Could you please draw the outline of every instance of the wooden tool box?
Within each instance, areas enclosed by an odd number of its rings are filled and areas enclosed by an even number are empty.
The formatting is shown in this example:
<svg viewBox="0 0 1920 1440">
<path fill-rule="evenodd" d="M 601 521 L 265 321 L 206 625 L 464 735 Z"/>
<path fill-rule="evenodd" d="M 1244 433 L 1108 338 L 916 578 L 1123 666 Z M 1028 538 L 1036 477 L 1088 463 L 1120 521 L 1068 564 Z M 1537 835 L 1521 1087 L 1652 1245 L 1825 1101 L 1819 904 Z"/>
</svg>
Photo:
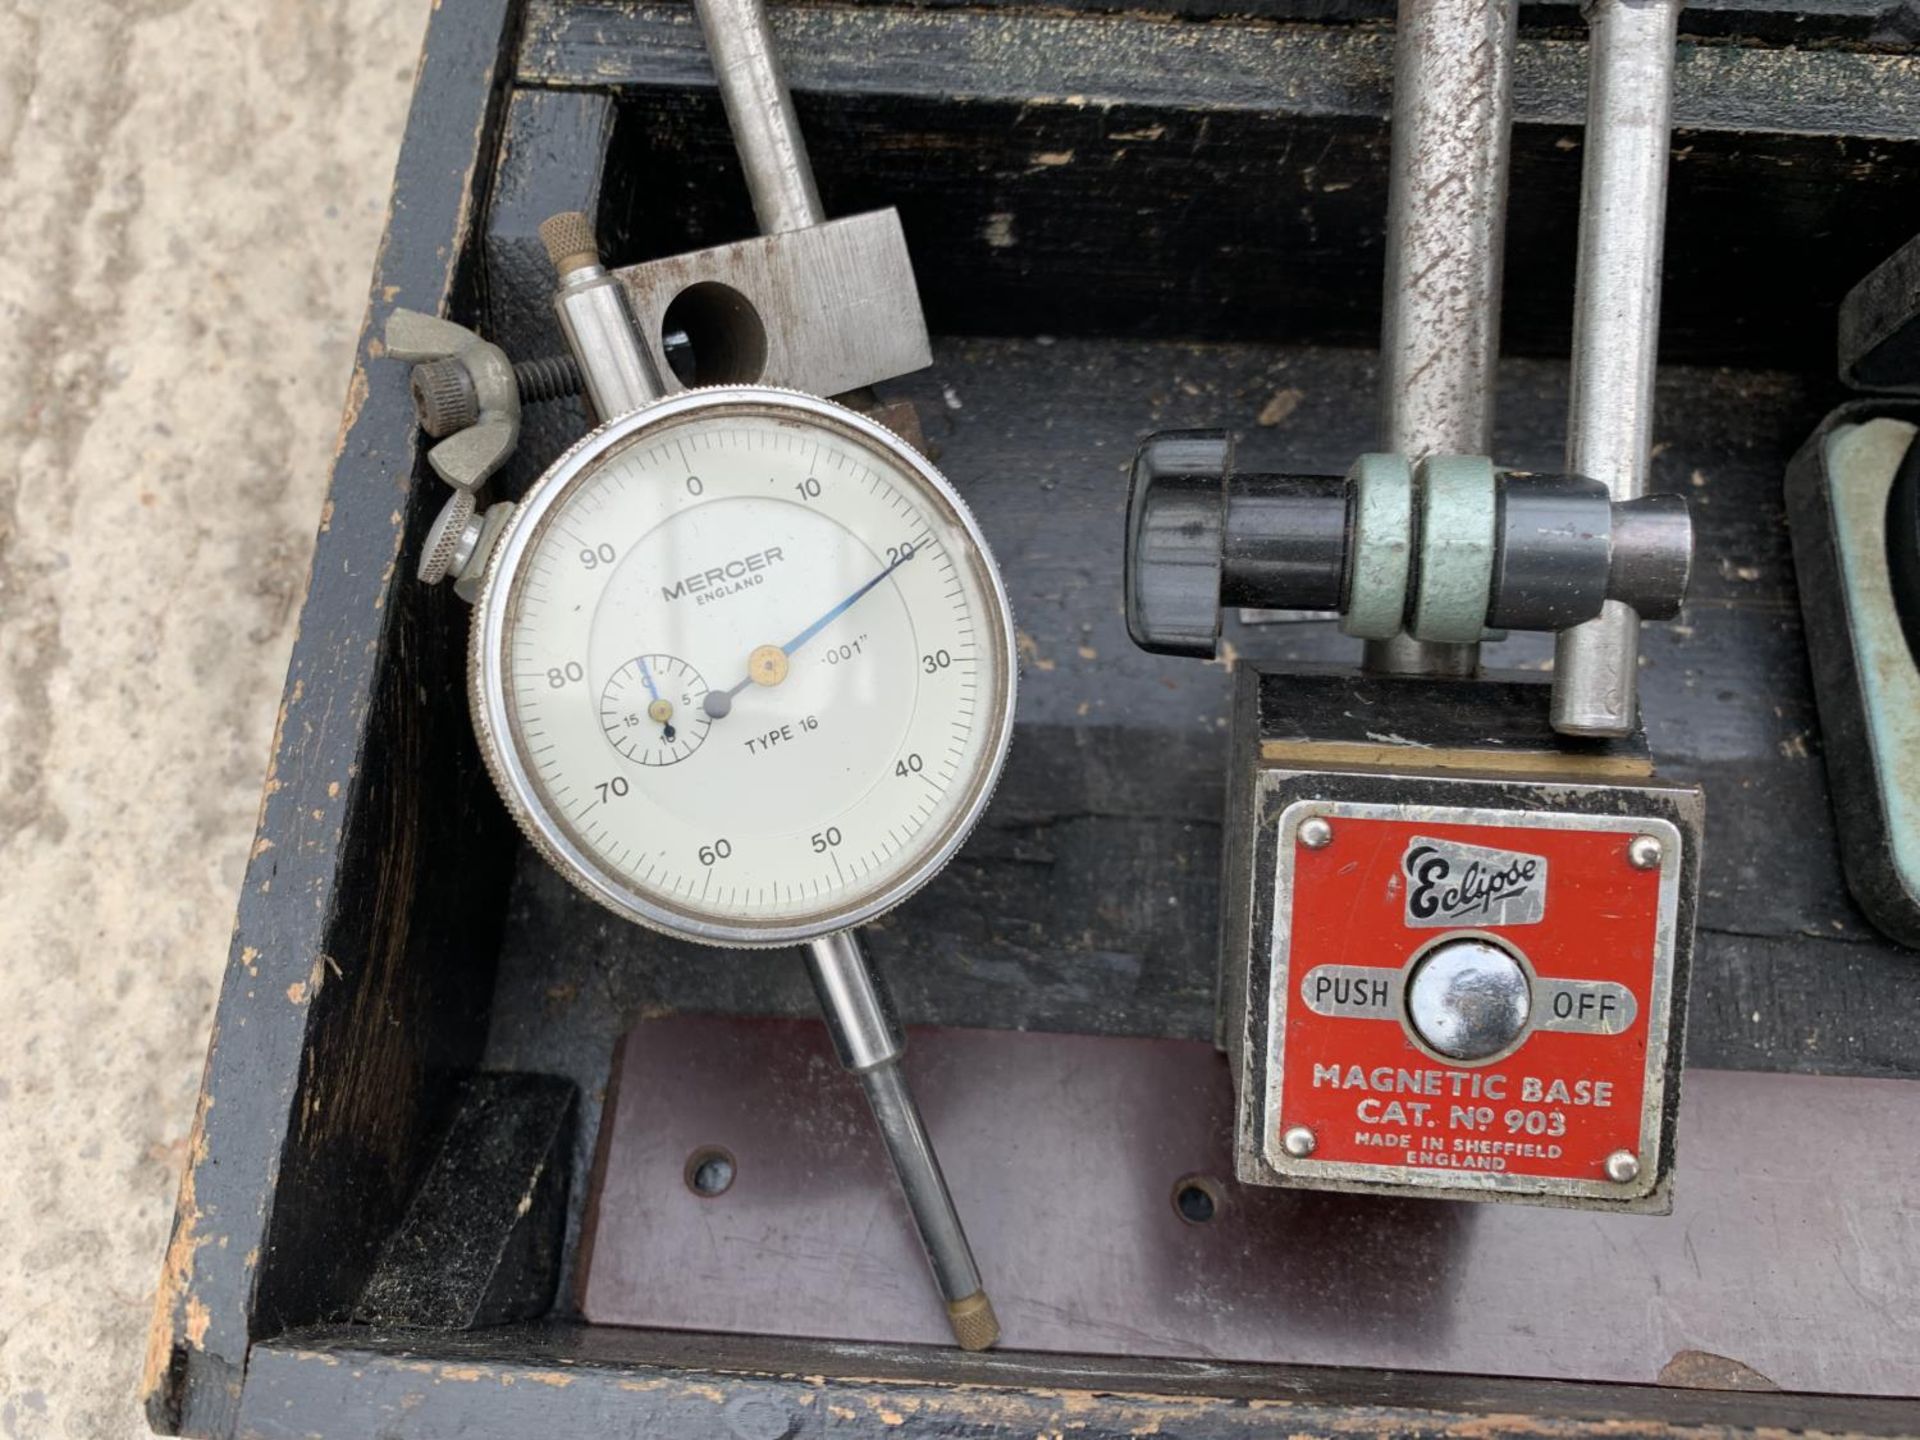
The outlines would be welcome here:
<svg viewBox="0 0 1920 1440">
<path fill-rule="evenodd" d="M 811 1014 L 804 973 L 791 957 L 690 951 L 620 924 L 579 897 L 523 847 L 478 763 L 464 701 L 466 607 L 411 577 L 441 487 L 425 474 L 402 366 L 381 356 L 383 318 L 402 305 L 471 323 L 519 359 L 559 350 L 537 222 L 569 207 L 593 212 L 617 264 L 750 235 L 753 221 L 692 11 L 680 3 L 452 0 L 434 10 L 335 459 L 163 1278 L 145 1393 L 156 1429 L 199 1436 L 683 1436 L 1153 1434 L 1715 1433 L 1766 1426 L 1877 1433 L 1914 1429 L 1920 1249 L 1911 1225 L 1847 1234 L 1833 1217 L 1920 1194 L 1920 1148 L 1904 1086 L 1920 1077 L 1920 959 L 1877 935 L 1841 880 L 1780 491 L 1786 461 L 1839 397 L 1832 348 L 1840 296 L 1920 227 L 1920 20 L 1876 0 L 1721 0 L 1686 13 L 1677 87 L 1656 483 L 1692 496 L 1702 559 L 1683 622 L 1645 631 L 1642 694 L 1650 740 L 1668 774 L 1705 783 L 1711 803 L 1688 1060 L 1725 1103 L 1680 1136 L 1680 1188 L 1713 1186 L 1712 1167 L 1760 1179 L 1764 1223 L 1727 1246 L 1762 1351 L 1838 1325 L 1879 1384 L 1794 1385 L 1881 1394 L 1784 1393 L 1754 1354 L 1699 1354 L 1676 1315 L 1700 1268 L 1625 1260 L 1604 1286 L 1540 1297 L 1563 1316 L 1561 1350 L 1630 1316 L 1673 1356 L 1634 1374 L 1520 1359 L 1492 1377 L 1421 1359 L 1426 1336 L 1481 1324 L 1453 1280 L 1490 1221 L 1416 1200 L 1349 1227 L 1357 1200 L 1324 1195 L 1265 1232 L 1256 1261 L 1311 1245 L 1322 1263 L 1277 1270 L 1272 1305 L 1318 1316 L 1299 1349 L 1226 1360 L 1129 1341 L 1090 1316 L 1084 1347 L 965 1355 L 945 1347 L 590 1324 L 581 1319 L 580 1235 L 619 1037 L 637 1022 Z M 1391 7 L 1368 0 L 907 3 L 776 4 L 774 21 L 829 213 L 899 206 L 935 339 L 935 366 L 887 388 L 916 402 L 931 450 L 978 515 L 1010 585 L 1025 669 L 1018 730 L 997 803 L 950 872 L 870 938 L 911 1023 L 1203 1044 L 1211 1036 L 1230 668 L 1148 657 L 1127 642 L 1119 592 L 1126 460 L 1149 428 L 1234 423 L 1249 466 L 1337 471 L 1372 442 L 1388 145 Z M 1577 6 L 1551 0 L 1522 8 L 1500 421 L 1504 461 L 1552 470 L 1562 453 L 1585 45 Z M 1245 626 L 1232 637 L 1241 658 L 1347 662 L 1355 646 L 1312 621 Z M 534 409 L 500 493 L 516 495 L 584 424 L 576 401 Z M 1358 1267 L 1356 1227 L 1369 1246 L 1420 1259 L 1416 1293 Z M 1847 1280 L 1846 1314 L 1786 1302 L 1799 1276 Z M 1124 1174 L 1062 1173 L 1054 1201 L 1066 1214 Z M 1488 661 L 1538 668 L 1549 647 L 1516 639 Z M 1765 1123 L 1814 1095 L 1815 1133 Z"/>
</svg>

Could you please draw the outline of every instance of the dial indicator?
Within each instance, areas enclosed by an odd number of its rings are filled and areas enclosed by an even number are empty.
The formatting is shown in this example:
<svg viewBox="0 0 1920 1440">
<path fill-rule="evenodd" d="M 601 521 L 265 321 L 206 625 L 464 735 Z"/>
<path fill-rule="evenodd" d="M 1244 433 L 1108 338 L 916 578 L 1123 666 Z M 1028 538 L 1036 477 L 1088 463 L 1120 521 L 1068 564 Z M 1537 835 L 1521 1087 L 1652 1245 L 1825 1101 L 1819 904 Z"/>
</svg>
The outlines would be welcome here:
<svg viewBox="0 0 1920 1440">
<path fill-rule="evenodd" d="M 534 841 L 595 898 L 640 921 L 719 944 L 782 944 L 856 925 L 896 903 L 943 865 L 985 804 L 1010 737 L 1013 685 L 1011 625 L 997 573 L 964 506 L 925 460 L 885 430 L 831 403 L 755 386 L 681 394 L 603 428 L 555 466 L 515 514 L 493 555 L 476 623 L 473 674 L 477 728 L 497 779 Z"/>
</svg>

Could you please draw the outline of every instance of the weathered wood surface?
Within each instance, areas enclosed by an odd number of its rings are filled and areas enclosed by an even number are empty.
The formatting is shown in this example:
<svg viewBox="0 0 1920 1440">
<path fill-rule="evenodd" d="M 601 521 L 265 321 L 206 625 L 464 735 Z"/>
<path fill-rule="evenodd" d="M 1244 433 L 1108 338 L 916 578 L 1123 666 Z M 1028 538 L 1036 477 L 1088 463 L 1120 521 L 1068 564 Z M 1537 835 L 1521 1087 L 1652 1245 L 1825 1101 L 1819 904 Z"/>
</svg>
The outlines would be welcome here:
<svg viewBox="0 0 1920 1440">
<path fill-rule="evenodd" d="M 397 304 L 437 312 L 470 298 L 470 248 L 484 201 L 490 146 L 510 70 L 517 8 L 510 0 L 479 0 L 439 11 L 431 25 L 354 372 L 269 769 L 160 1290 L 144 1388 L 149 1420 L 161 1431 L 225 1436 L 234 1426 L 249 1345 L 264 1332 L 346 1315 L 409 1191 L 441 1087 L 475 1053 L 497 931 L 505 827 L 481 785 L 460 697 L 461 656 L 448 642 L 453 601 L 414 584 L 409 547 L 440 500 L 438 481 L 415 482 L 419 446 L 402 368 L 381 360 L 383 319 Z"/>
<path fill-rule="evenodd" d="M 876 1440 L 908 1434 L 930 1440 L 1006 1440 L 1029 1436 L 1161 1436 L 1200 1440 L 1242 1437 L 1392 1435 L 1412 1440 L 1500 1435 L 1580 1440 L 1670 1440 L 1798 1431 L 1903 1435 L 1915 1426 L 1915 1407 L 1899 1402 L 1639 1387 L 1570 1386 L 1455 1376 L 991 1353 L 971 1357 L 947 1348 L 828 1344 L 556 1326 L 424 1339 L 364 1330 L 296 1334 L 257 1350 L 239 1434 L 247 1440 L 361 1440 L 367 1436 L 436 1440 L 458 1436 L 723 1436 L 730 1440 Z M 1693 1373 L 1728 1377 L 1702 1355 Z"/>
<path fill-rule="evenodd" d="M 1003 3 L 963 8 L 840 2 L 770 6 L 784 71 L 795 91 L 1023 103 L 1130 104 L 1312 116 L 1387 116 L 1391 109 L 1392 27 L 1307 24 L 1240 12 L 1199 27 L 1165 16 Z M 1909 139 L 1920 116 L 1920 60 L 1899 49 L 1740 48 L 1686 41 L 1679 47 L 1673 123 L 1684 132 L 1725 130 Z M 654 0 L 531 0 L 521 63 L 521 82 L 552 86 L 707 88 L 713 76 L 691 6 Z M 1514 57 L 1514 113 L 1518 124 L 1581 125 L 1585 119 L 1587 55 L 1583 34 L 1523 36 Z"/>
</svg>

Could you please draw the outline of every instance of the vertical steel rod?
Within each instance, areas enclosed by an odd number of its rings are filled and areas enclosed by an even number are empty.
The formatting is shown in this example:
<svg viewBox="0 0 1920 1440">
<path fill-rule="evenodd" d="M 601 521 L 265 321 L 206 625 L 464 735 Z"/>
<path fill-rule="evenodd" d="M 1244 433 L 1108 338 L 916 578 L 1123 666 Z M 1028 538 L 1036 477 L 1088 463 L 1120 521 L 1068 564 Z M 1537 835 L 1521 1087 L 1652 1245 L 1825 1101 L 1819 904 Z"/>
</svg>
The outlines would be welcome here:
<svg viewBox="0 0 1920 1440">
<path fill-rule="evenodd" d="M 1650 460 L 1670 131 L 1671 94 L 1681 0 L 1590 0 L 1590 75 L 1574 322 L 1568 469 L 1604 482 L 1617 500 L 1645 494 Z M 1636 725 L 1639 616 L 1626 605 L 1609 600 L 1600 616 L 1557 636 L 1551 714 L 1555 729 L 1568 735 L 1628 735 Z"/>
<path fill-rule="evenodd" d="M 1388 242 L 1381 355 L 1382 445 L 1416 459 L 1432 454 L 1486 455 L 1491 449 L 1511 131 L 1511 78 L 1518 0 L 1400 0 L 1396 25 Z M 1392 673 L 1471 675 L 1478 662 L 1478 645 L 1431 645 L 1403 636 L 1367 644 L 1367 668 Z"/>
<path fill-rule="evenodd" d="M 840 1062 L 860 1080 L 918 1232 L 957 1342 L 968 1350 L 986 1349 L 998 1340 L 998 1324 L 934 1150 L 900 1064 L 906 1043 L 884 988 L 854 933 L 844 932 L 811 942 L 806 951 L 810 976 Z M 763 0 L 696 0 L 696 7 L 760 228 L 769 235 L 818 226 L 826 221 L 803 136 L 775 55 Z"/>
<path fill-rule="evenodd" d="M 845 932 L 811 942 L 807 949 L 809 972 L 841 1064 L 860 1079 L 915 1223 L 958 1342 L 966 1349 L 987 1349 L 998 1337 L 997 1321 L 935 1153 L 900 1066 L 907 1046 L 888 996 L 855 934 Z"/>
<path fill-rule="evenodd" d="M 760 227 L 768 235 L 817 226 L 826 220 L 805 144 L 786 84 L 776 63 L 771 32 L 762 0 L 696 0 L 696 8 Z"/>
<path fill-rule="evenodd" d="M 604 422 L 639 409 L 666 393 L 650 354 L 642 342 L 623 286 L 602 265 L 592 219 L 583 212 L 571 211 L 551 216 L 539 229 L 560 282 L 553 301 L 556 315 L 578 367 L 587 396 L 597 420 Z"/>
</svg>

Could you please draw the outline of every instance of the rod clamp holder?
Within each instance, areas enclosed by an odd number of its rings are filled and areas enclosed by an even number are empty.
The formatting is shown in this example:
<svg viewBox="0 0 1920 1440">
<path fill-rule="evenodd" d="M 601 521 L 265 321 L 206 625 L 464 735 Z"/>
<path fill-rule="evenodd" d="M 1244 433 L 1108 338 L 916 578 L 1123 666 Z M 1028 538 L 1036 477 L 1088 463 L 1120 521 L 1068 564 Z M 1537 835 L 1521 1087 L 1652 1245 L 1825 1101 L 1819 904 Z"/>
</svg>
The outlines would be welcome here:
<svg viewBox="0 0 1920 1440">
<path fill-rule="evenodd" d="M 1134 642 L 1149 651 L 1211 658 L 1216 653 L 1223 609 L 1234 606 L 1338 613 L 1346 634 L 1384 640 L 1404 631 L 1425 642 L 1473 643 L 1490 631 L 1561 631 L 1594 618 L 1610 600 L 1630 607 L 1645 619 L 1672 619 L 1684 600 L 1694 555 L 1690 513 L 1684 497 L 1666 494 L 1616 502 L 1602 483 L 1586 477 L 1503 470 L 1486 457 L 1365 455 L 1343 477 L 1239 473 L 1227 431 L 1166 431 L 1148 437 L 1133 462 L 1129 502 L 1125 592 L 1128 627 Z"/>
</svg>

